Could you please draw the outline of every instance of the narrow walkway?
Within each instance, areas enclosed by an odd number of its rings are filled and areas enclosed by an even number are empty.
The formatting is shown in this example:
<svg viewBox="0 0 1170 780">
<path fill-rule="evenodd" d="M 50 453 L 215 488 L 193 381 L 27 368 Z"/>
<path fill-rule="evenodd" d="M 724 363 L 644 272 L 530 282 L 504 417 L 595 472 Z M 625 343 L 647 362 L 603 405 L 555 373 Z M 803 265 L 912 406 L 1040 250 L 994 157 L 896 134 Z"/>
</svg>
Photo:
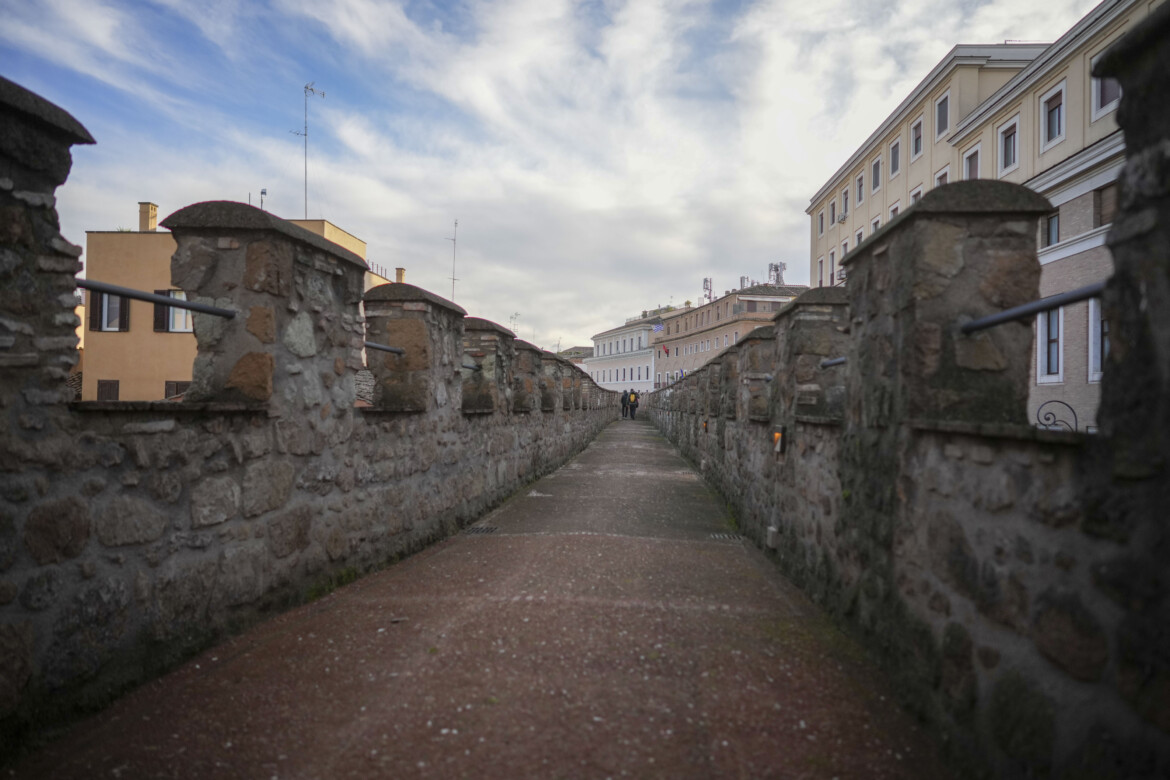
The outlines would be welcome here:
<svg viewBox="0 0 1170 780">
<path fill-rule="evenodd" d="M 944 778 L 932 742 L 901 712 L 862 655 L 751 546 L 738 540 L 728 515 L 697 474 L 646 421 L 615 421 L 580 457 L 520 493 L 467 532 L 211 649 L 177 671 L 132 693 L 15 769 L 18 777 L 121 778 L 406 778 L 649 778 Z"/>
</svg>

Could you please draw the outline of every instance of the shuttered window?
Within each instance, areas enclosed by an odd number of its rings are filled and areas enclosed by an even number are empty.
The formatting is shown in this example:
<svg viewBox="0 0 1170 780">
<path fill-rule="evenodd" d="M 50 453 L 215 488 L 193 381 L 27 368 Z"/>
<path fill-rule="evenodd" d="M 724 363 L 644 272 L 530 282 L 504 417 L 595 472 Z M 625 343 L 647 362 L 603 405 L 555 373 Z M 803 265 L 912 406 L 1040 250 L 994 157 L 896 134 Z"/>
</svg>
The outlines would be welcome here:
<svg viewBox="0 0 1170 780">
<path fill-rule="evenodd" d="M 115 401 L 119 400 L 119 380 L 97 380 L 97 401 Z"/>
<path fill-rule="evenodd" d="M 115 295 L 91 292 L 89 296 L 90 300 L 89 317 L 89 331 L 123 332 L 130 330 L 130 299 Z"/>
</svg>

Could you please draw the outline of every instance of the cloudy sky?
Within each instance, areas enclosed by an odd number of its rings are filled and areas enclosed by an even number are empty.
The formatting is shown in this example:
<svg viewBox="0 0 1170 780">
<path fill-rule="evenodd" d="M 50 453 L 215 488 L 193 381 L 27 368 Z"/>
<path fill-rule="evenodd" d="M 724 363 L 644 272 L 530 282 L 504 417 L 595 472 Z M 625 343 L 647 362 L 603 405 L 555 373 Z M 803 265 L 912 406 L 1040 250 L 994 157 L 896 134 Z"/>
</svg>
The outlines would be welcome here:
<svg viewBox="0 0 1170 780">
<path fill-rule="evenodd" d="M 407 269 L 407 281 L 451 298 L 453 221 L 459 219 L 454 299 L 472 314 L 515 326 L 518 335 L 549 349 L 580 344 L 648 308 L 698 298 L 704 277 L 713 276 L 716 293 L 737 286 L 740 275 L 764 280 L 769 262 L 787 262 L 786 282 L 808 283 L 807 200 L 954 44 L 1054 40 L 1096 4 L 1093 0 L 902 0 L 629 0 L 2 0 L 0 73 L 67 109 L 89 129 L 99 144 L 75 149 L 72 178 L 58 193 L 63 234 L 81 245 L 86 230 L 137 229 L 137 201 L 154 201 L 163 216 L 193 202 L 222 199 L 258 203 L 261 188 L 267 188 L 266 210 L 291 219 L 305 215 L 302 130 L 307 82 L 326 94 L 309 98 L 308 216 L 328 219 L 367 242 L 370 263 Z"/>
</svg>

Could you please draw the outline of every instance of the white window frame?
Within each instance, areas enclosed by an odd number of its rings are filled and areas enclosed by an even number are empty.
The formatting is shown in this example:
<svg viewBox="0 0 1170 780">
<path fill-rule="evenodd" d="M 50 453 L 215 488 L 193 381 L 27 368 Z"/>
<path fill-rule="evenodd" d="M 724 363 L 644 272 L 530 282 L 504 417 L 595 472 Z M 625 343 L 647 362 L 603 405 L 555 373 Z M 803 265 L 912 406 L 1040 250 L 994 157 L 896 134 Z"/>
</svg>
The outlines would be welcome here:
<svg viewBox="0 0 1170 780">
<path fill-rule="evenodd" d="M 1065 354 L 1065 338 L 1064 334 L 1065 312 L 1065 307 L 1058 307 L 1058 325 L 1059 331 L 1057 337 L 1059 370 L 1055 373 L 1047 373 L 1048 335 L 1047 323 L 1049 312 L 1042 312 L 1036 316 L 1036 378 L 1037 384 L 1060 384 L 1064 383 Z"/>
<path fill-rule="evenodd" d="M 998 176 L 1002 177 L 1018 169 L 1020 164 L 1021 150 L 1020 114 L 1018 113 L 996 127 L 996 159 Z M 1004 165 L 1003 144 L 1004 136 L 1009 129 L 1014 129 L 1015 143 L 1013 162 L 1009 166 Z"/>
<path fill-rule="evenodd" d="M 849 214 L 849 199 L 850 187 L 846 186 L 841 193 L 841 200 L 842 206 L 840 215 L 847 218 Z"/>
<path fill-rule="evenodd" d="M 949 131 L 951 126 L 950 121 L 951 107 L 949 103 L 950 93 L 949 89 L 934 101 L 935 138 L 936 142 L 940 141 Z M 938 119 L 938 110 L 939 106 L 944 100 L 947 101 L 947 110 L 946 125 L 940 129 L 937 125 Z"/>
<path fill-rule="evenodd" d="M 848 254 L 849 248 L 849 240 L 844 240 L 841 245 L 841 257 L 844 258 Z"/>
<path fill-rule="evenodd" d="M 837 215 L 837 205 L 835 197 L 829 204 L 829 217 L 830 227 L 836 223 Z"/>
<path fill-rule="evenodd" d="M 100 332 L 121 332 L 120 324 L 121 320 L 121 306 L 128 306 L 130 299 L 107 293 L 100 293 L 101 299 L 101 303 Z M 111 327 L 109 323 L 109 302 L 115 299 L 119 301 L 119 306 L 118 313 L 114 318 L 113 326 Z"/>
<path fill-rule="evenodd" d="M 881 191 L 882 168 L 883 162 L 882 155 L 879 155 L 870 162 L 870 190 L 871 194 Z"/>
<path fill-rule="evenodd" d="M 168 332 L 187 333 L 193 332 L 193 320 L 191 310 L 172 307 L 168 307 L 167 322 Z M 179 290 L 169 290 L 168 297 L 178 300 L 188 301 L 185 291 Z"/>
<path fill-rule="evenodd" d="M 859 207 L 864 202 L 865 198 L 864 187 L 865 174 L 864 171 L 855 178 L 856 192 L 856 203 Z"/>
<path fill-rule="evenodd" d="M 1091 94 L 1090 98 L 1091 114 L 1090 121 L 1093 122 L 1115 111 L 1119 106 L 1121 94 L 1121 87 L 1118 83 L 1118 98 L 1105 105 L 1101 105 L 1101 80 L 1091 76 Z M 1090 59 L 1090 73 L 1103 53 L 1102 51 Z M 1115 82 L 1115 79 L 1108 79 Z"/>
<path fill-rule="evenodd" d="M 982 156 L 981 153 L 981 142 L 976 144 L 965 152 L 962 157 L 962 171 L 964 180 L 971 180 L 969 173 L 969 159 L 974 156 L 978 156 L 976 162 L 976 174 L 974 178 L 977 179 L 981 177 Z"/>
<path fill-rule="evenodd" d="M 1068 92 L 1066 88 L 1066 79 L 1063 79 L 1050 89 L 1041 95 L 1037 109 L 1039 120 L 1039 140 L 1041 154 L 1064 141 L 1067 133 L 1068 103 Z M 1058 94 L 1061 94 L 1060 119 L 1060 133 L 1049 140 L 1049 121 L 1046 103 Z"/>
<path fill-rule="evenodd" d="M 821 256 L 817 261 L 818 267 L 818 286 L 824 286 L 824 263 L 825 257 Z"/>
<path fill-rule="evenodd" d="M 833 286 L 833 280 L 835 276 L 835 268 L 836 264 L 835 259 L 835 250 L 830 250 L 828 255 L 829 259 L 829 286 Z"/>
<path fill-rule="evenodd" d="M 925 151 L 925 137 L 924 115 L 920 115 L 911 123 L 909 136 L 910 148 L 910 162 L 912 163 L 921 157 Z M 921 148 L 916 154 L 914 150 L 914 129 L 916 126 L 920 128 Z"/>
<path fill-rule="evenodd" d="M 891 181 L 899 175 L 901 171 L 903 162 L 900 148 L 901 138 L 897 138 L 888 146 L 888 156 L 890 163 L 888 170 L 888 179 Z M 895 158 L 897 158 L 898 167 L 894 167 Z"/>
<path fill-rule="evenodd" d="M 952 181 L 950 175 L 950 166 L 949 164 L 934 173 L 934 187 L 943 186 L 938 180 L 942 177 L 946 176 L 946 183 L 950 183 Z"/>
<path fill-rule="evenodd" d="M 864 229 L 858 231 L 855 235 L 855 240 L 857 245 L 863 244 L 864 236 Z"/>
<path fill-rule="evenodd" d="M 1089 337 L 1088 354 L 1088 382 L 1095 383 L 1102 381 L 1105 359 L 1108 355 L 1103 355 L 1100 350 L 1102 330 L 1102 311 L 1100 298 L 1089 298 L 1088 333 Z"/>
<path fill-rule="evenodd" d="M 823 236 L 825 228 L 825 212 L 822 208 L 819 212 L 817 216 L 818 224 L 818 236 Z"/>
<path fill-rule="evenodd" d="M 878 217 L 873 220 L 871 227 L 872 229 L 871 235 L 879 230 L 881 222 L 880 217 Z"/>
<path fill-rule="evenodd" d="M 900 214 L 901 208 L 900 201 L 896 201 L 895 203 L 891 205 L 888 211 L 890 220 L 894 219 Z"/>
<path fill-rule="evenodd" d="M 910 202 L 912 208 L 919 201 L 920 201 L 923 195 L 923 186 L 920 185 L 909 193 Z"/>
</svg>

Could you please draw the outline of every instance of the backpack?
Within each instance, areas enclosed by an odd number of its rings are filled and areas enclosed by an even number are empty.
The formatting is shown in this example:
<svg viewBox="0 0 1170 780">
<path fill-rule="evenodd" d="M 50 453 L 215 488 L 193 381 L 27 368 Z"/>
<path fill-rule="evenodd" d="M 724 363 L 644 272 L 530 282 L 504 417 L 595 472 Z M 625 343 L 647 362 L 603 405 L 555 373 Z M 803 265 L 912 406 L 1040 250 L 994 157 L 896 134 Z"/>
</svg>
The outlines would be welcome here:
<svg viewBox="0 0 1170 780">
<path fill-rule="evenodd" d="M 631 392 L 629 396 L 629 404 L 636 404 L 638 401 L 638 397 L 636 392 Z"/>
</svg>

